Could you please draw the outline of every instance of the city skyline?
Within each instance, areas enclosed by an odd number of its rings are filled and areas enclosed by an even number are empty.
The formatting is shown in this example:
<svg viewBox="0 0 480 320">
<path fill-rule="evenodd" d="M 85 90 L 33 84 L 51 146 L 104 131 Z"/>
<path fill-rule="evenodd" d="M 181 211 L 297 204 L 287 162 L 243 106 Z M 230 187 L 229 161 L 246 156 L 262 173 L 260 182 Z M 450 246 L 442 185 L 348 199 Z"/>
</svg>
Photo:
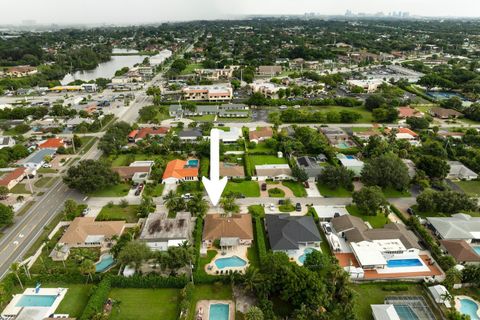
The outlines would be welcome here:
<svg viewBox="0 0 480 320">
<path fill-rule="evenodd" d="M 210 0 L 198 1 L 180 0 L 173 4 L 162 1 L 153 2 L 146 0 L 137 0 L 135 4 L 108 0 L 104 0 L 99 3 L 95 3 L 90 0 L 80 3 L 69 3 L 68 7 L 58 0 L 48 0 L 40 2 L 31 0 L 20 0 L 9 4 L 9 10 L 16 13 L 2 17 L 2 24 L 11 24 L 18 25 L 25 21 L 34 22 L 40 24 L 102 24 L 141 24 L 168 21 L 227 19 L 241 18 L 252 15 L 301 15 L 305 13 L 314 13 L 318 15 L 343 15 L 348 11 L 373 15 L 382 12 L 386 15 L 391 12 L 407 12 L 413 16 L 438 17 L 479 17 L 480 3 L 470 0 L 460 0 L 455 2 L 441 3 L 431 0 L 425 0 L 420 3 L 414 0 L 406 0 L 393 3 L 385 0 L 363 0 L 358 1 L 348 0 L 337 1 L 327 0 L 323 1 L 301 0 L 294 2 L 283 0 L 267 0 L 260 3 L 254 0 L 248 0 L 236 3 L 232 3 L 225 7 L 225 2 L 218 0 Z"/>
</svg>

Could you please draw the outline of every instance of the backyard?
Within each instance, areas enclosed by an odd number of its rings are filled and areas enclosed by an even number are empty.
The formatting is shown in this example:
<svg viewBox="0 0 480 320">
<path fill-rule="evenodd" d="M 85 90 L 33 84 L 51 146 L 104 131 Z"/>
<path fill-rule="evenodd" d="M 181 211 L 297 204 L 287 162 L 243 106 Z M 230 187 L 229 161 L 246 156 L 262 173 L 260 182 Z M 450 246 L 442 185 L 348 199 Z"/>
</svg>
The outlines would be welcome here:
<svg viewBox="0 0 480 320">
<path fill-rule="evenodd" d="M 260 195 L 260 189 L 258 183 L 255 181 L 244 181 L 238 182 L 228 181 L 228 182 L 224 191 L 224 194 L 231 192 L 234 193 L 240 193 L 244 195 L 246 197 L 259 197 Z"/>
<path fill-rule="evenodd" d="M 111 290 L 110 295 L 111 298 L 119 303 L 113 308 L 110 319 L 135 320 L 145 320 L 156 319 L 173 320 L 177 319 L 179 310 L 178 309 L 179 289 L 135 289 L 131 288 L 127 289 L 115 289 L 117 288 Z"/>
<path fill-rule="evenodd" d="M 480 181 L 456 181 L 455 184 L 461 188 L 467 194 L 476 196 L 480 195 Z"/>
<path fill-rule="evenodd" d="M 227 285 L 223 285 L 221 282 L 217 282 L 211 285 L 196 285 L 193 291 L 193 297 L 191 305 L 190 304 L 189 320 L 195 319 L 195 311 L 196 303 L 200 300 L 232 300 L 232 295 L 231 286 Z"/>
<path fill-rule="evenodd" d="M 249 155 L 249 160 L 252 166 L 261 165 L 281 164 L 285 164 L 288 163 L 286 158 L 278 158 L 277 156 L 271 155 Z"/>
<path fill-rule="evenodd" d="M 127 205 L 125 208 L 120 205 L 108 205 L 103 207 L 98 216 L 96 220 L 101 221 L 124 220 L 130 223 L 134 223 L 138 221 L 138 216 L 137 216 L 139 205 Z"/>
<path fill-rule="evenodd" d="M 375 216 L 371 216 L 362 214 L 356 205 L 350 205 L 346 207 L 350 215 L 358 217 L 367 222 L 374 228 L 382 228 L 385 224 L 389 222 L 389 220 L 384 214 L 380 213 L 379 213 Z"/>
<path fill-rule="evenodd" d="M 86 305 L 90 295 L 91 291 L 92 285 L 88 284 L 69 284 L 67 293 L 57 309 L 56 313 L 64 314 L 68 314 L 72 318 L 76 318 L 78 319 L 81 315 Z M 49 284 L 44 287 L 61 287 L 62 285 Z"/>
</svg>

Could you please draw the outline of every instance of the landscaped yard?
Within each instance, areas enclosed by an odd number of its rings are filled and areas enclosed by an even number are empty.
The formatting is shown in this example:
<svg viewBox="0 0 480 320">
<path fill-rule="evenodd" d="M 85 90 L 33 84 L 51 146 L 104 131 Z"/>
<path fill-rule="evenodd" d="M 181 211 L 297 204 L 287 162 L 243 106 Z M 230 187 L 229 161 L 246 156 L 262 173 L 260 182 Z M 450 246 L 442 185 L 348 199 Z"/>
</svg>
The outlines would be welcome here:
<svg viewBox="0 0 480 320">
<path fill-rule="evenodd" d="M 148 184 L 145 186 L 144 193 L 145 195 L 153 197 L 159 197 L 161 196 L 165 185 L 160 183 L 156 184 Z"/>
<path fill-rule="evenodd" d="M 389 220 L 384 214 L 380 213 L 375 216 L 371 216 L 365 215 L 361 213 L 357 206 L 353 205 L 350 205 L 346 207 L 350 215 L 358 217 L 369 223 L 373 228 L 382 228 L 385 224 L 390 222 Z"/>
<path fill-rule="evenodd" d="M 398 292 L 389 290 L 389 284 L 383 283 L 368 283 L 370 284 L 352 285 L 353 289 L 357 294 L 357 299 L 355 303 L 355 313 L 358 317 L 359 320 L 373 320 L 370 304 L 383 304 L 386 296 L 410 295 L 424 296 L 425 292 L 420 284 L 413 284 L 407 283 L 397 284 L 406 288 L 406 291 L 402 291 Z M 428 301 L 427 296 L 426 299 Z"/>
<path fill-rule="evenodd" d="M 127 289 L 112 289 L 109 296 L 114 300 L 119 302 L 118 307 L 114 307 L 110 316 L 110 319 L 117 320 L 148 320 L 152 319 L 173 320 L 177 319 L 179 311 L 178 305 L 179 293 L 179 289 L 135 289 L 131 288 Z"/>
<path fill-rule="evenodd" d="M 95 197 L 122 197 L 127 195 L 131 187 L 129 184 L 125 183 L 121 183 L 119 184 L 105 188 L 106 189 L 96 191 L 96 192 L 90 194 L 90 196 Z"/>
<path fill-rule="evenodd" d="M 192 302 L 190 308 L 189 316 L 189 320 L 193 320 L 195 317 L 195 309 L 196 303 L 200 300 L 232 300 L 232 295 L 231 286 L 223 284 L 219 282 L 211 285 L 201 285 L 197 284 L 193 292 L 193 297 Z"/>
<path fill-rule="evenodd" d="M 123 208 L 119 205 L 108 205 L 103 207 L 98 216 L 96 220 L 101 221 L 121 220 L 125 220 L 129 223 L 133 223 L 139 221 L 137 216 L 139 205 L 129 205 Z"/>
<path fill-rule="evenodd" d="M 260 195 L 260 189 L 258 183 L 255 181 L 247 181 L 235 182 L 229 181 L 226 186 L 225 191 L 224 189 L 224 194 L 229 193 L 227 192 L 239 193 L 243 194 L 246 197 L 259 197 Z"/>
<path fill-rule="evenodd" d="M 215 115 L 204 115 L 202 116 L 195 116 L 187 117 L 190 119 L 194 121 L 201 122 L 213 122 L 215 118 Z"/>
<path fill-rule="evenodd" d="M 34 184 L 34 186 L 38 188 L 44 188 L 50 186 L 52 183 L 54 178 L 52 177 L 40 177 Z"/>
<path fill-rule="evenodd" d="M 205 268 L 206 265 L 210 263 L 217 253 L 217 251 L 215 250 L 208 250 L 206 256 L 200 256 L 197 268 L 198 269 L 194 272 L 201 274 L 206 275 Z"/>
<path fill-rule="evenodd" d="M 161 158 L 161 156 L 157 155 L 135 154 L 123 154 L 115 157 L 111 157 L 109 158 L 112 162 L 112 167 L 122 166 L 126 166 L 130 165 L 131 162 L 136 161 L 145 161 L 149 160 L 154 161 Z"/>
<path fill-rule="evenodd" d="M 302 183 L 294 181 L 285 181 L 281 183 L 290 189 L 293 193 L 295 197 L 306 197 L 307 195 L 307 193 Z"/>
<path fill-rule="evenodd" d="M 331 189 L 324 185 L 320 183 L 317 183 L 317 186 L 320 193 L 325 197 L 350 197 L 352 196 L 352 192 L 345 189 L 346 188 Z"/>
<path fill-rule="evenodd" d="M 373 117 L 371 112 L 369 111 L 364 107 L 354 107 L 332 106 L 320 106 L 318 107 L 313 107 L 311 108 L 315 111 L 328 112 L 333 111 L 337 112 L 346 111 L 354 111 L 360 114 L 361 117 L 355 122 L 358 123 L 370 123 L 373 121 Z"/>
<path fill-rule="evenodd" d="M 69 284 L 67 293 L 57 309 L 56 308 L 56 313 L 64 314 L 68 314 L 72 318 L 76 318 L 78 319 L 81 315 L 87 303 L 89 298 L 92 285 L 88 284 L 84 285 L 78 284 Z M 44 285 L 44 287 L 62 287 L 62 285 L 52 285 Z"/>
<path fill-rule="evenodd" d="M 408 191 L 399 191 L 392 188 L 385 188 L 387 189 L 383 189 L 383 193 L 386 198 L 393 198 L 410 197 L 411 195 L 412 194 Z"/>
<path fill-rule="evenodd" d="M 480 181 L 456 181 L 455 184 L 461 188 L 464 192 L 470 195 L 474 195 L 476 196 L 480 195 Z"/>
<path fill-rule="evenodd" d="M 10 193 L 17 194 L 29 194 L 31 193 L 29 187 L 27 187 L 26 183 L 19 183 L 16 185 L 11 189 L 10 188 Z"/>
<path fill-rule="evenodd" d="M 249 155 L 249 160 L 252 166 L 258 165 L 275 164 L 284 164 L 288 163 L 286 158 L 278 158 L 277 156 L 271 155 Z"/>
<path fill-rule="evenodd" d="M 285 192 L 282 190 L 278 188 L 272 188 L 268 190 L 268 193 L 269 197 L 280 198 L 286 197 L 285 196 Z"/>
<path fill-rule="evenodd" d="M 38 168 L 37 173 L 41 174 L 52 173 L 57 173 L 57 170 L 56 169 L 48 168 L 43 168 L 43 167 L 39 169 Z"/>
<path fill-rule="evenodd" d="M 274 154 L 275 152 L 275 150 L 267 146 L 268 145 L 264 142 L 258 142 L 260 143 L 256 144 L 255 148 L 251 149 L 249 147 L 249 152 L 250 154 L 261 153 L 269 153 Z"/>
<path fill-rule="evenodd" d="M 187 74 L 191 74 L 193 73 L 195 69 L 202 69 L 203 67 L 204 66 L 200 63 L 190 63 L 192 64 L 188 64 L 185 69 L 180 73 L 183 75 Z"/>
</svg>

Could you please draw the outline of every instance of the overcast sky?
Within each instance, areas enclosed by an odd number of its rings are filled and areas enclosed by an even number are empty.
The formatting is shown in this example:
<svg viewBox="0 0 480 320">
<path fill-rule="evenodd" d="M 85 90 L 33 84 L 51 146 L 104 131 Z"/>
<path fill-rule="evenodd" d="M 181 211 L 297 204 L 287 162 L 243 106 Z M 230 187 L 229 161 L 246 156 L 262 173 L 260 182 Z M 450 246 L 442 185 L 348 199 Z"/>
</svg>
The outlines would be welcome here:
<svg viewBox="0 0 480 320">
<path fill-rule="evenodd" d="M 480 16 L 480 0 L 328 0 L 83 0 L 79 1 L 57 0 L 0 0 L 5 13 L 1 15 L 0 24 L 19 24 L 26 20 L 34 20 L 38 23 L 147 23 L 153 22 L 202 19 L 231 18 L 239 15 L 258 14 L 302 14 L 306 12 L 313 12 L 323 14 L 344 14 L 347 9 L 357 12 L 375 13 L 382 11 L 386 13 L 393 11 L 409 11 L 412 15 L 435 16 Z"/>
</svg>

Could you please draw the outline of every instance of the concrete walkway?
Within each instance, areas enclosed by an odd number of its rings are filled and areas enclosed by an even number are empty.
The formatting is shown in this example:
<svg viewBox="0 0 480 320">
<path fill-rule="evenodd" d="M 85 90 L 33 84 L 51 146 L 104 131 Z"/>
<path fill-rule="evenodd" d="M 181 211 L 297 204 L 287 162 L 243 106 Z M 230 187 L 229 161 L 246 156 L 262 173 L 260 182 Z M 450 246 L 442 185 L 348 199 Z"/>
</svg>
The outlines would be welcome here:
<svg viewBox="0 0 480 320">
<path fill-rule="evenodd" d="M 305 188 L 306 192 L 307 192 L 307 196 L 308 198 L 317 197 L 322 197 L 322 196 L 317 187 L 316 183 L 312 182 L 313 183 L 309 183 L 309 188 Z"/>
</svg>

